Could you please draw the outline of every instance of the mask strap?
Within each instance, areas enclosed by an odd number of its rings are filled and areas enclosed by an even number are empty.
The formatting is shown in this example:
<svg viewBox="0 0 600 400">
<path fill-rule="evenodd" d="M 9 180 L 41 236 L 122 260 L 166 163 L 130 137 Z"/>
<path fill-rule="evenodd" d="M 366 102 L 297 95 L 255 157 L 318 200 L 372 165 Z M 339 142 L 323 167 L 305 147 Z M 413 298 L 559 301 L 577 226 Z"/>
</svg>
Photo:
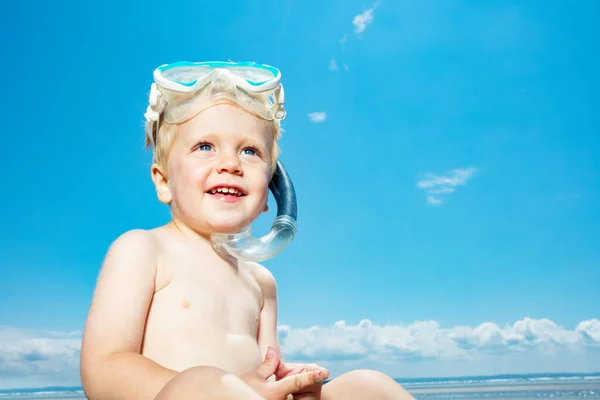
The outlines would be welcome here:
<svg viewBox="0 0 600 400">
<path fill-rule="evenodd" d="M 149 97 L 149 104 L 146 111 L 144 115 L 147 121 L 151 122 L 150 139 L 151 144 L 154 148 L 156 144 L 156 139 L 159 131 L 160 125 L 160 118 L 166 102 L 161 93 L 158 89 L 156 83 L 152 83 L 150 92 Z"/>
<path fill-rule="evenodd" d="M 283 105 L 284 103 L 284 92 L 283 85 L 280 84 L 273 92 L 274 99 L 274 103 L 272 107 L 272 111 L 275 118 L 281 120 L 285 119 L 286 113 Z"/>
</svg>

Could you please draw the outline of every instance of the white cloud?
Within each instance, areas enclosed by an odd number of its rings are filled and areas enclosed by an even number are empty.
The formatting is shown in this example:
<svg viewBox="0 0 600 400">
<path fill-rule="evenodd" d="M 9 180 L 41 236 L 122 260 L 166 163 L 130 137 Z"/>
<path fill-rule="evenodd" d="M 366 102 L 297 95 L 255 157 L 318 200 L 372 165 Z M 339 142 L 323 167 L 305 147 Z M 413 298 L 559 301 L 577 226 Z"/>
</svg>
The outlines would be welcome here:
<svg viewBox="0 0 600 400">
<path fill-rule="evenodd" d="M 373 19 L 373 15 L 375 7 L 371 7 L 373 8 L 368 9 L 362 13 L 355 16 L 352 22 L 355 27 L 355 33 L 363 33 L 366 28 L 368 24 L 372 23 Z"/>
<path fill-rule="evenodd" d="M 485 322 L 475 326 L 457 326 L 445 328 L 435 321 L 416 321 L 409 325 L 395 324 L 378 325 L 365 318 L 355 325 L 340 321 L 326 327 L 295 328 L 285 325 L 278 326 L 278 334 L 284 358 L 291 362 L 318 362 L 328 367 L 334 375 L 356 368 L 376 368 L 396 377 L 421 376 L 452 376 L 471 374 L 545 372 L 553 365 L 557 372 L 594 370 L 600 363 L 600 319 L 592 319 L 580 322 L 574 329 L 565 328 L 548 319 L 525 318 L 502 327 L 492 322 Z M 51 386 L 80 386 L 79 376 L 80 332 L 59 332 L 0 327 L 0 389 Z"/>
<path fill-rule="evenodd" d="M 326 113 L 324 112 L 311 112 L 313 113 L 309 113 L 308 116 L 311 122 L 315 123 L 319 123 L 325 121 L 326 119 Z"/>
<path fill-rule="evenodd" d="M 353 17 L 352 23 L 354 26 L 354 32 L 357 34 L 364 32 L 368 25 L 369 25 L 373 22 L 375 9 L 379 7 L 381 1 L 379 0 L 373 4 L 372 7 Z M 329 69 L 335 71 L 339 71 L 339 67 L 334 57 L 329 64 Z M 346 33 L 339 39 L 339 43 L 343 46 L 345 46 L 350 36 Z M 343 63 L 343 67 L 347 72 L 349 68 L 347 65 Z"/>
<path fill-rule="evenodd" d="M 444 202 L 440 199 L 433 196 L 427 196 L 426 199 L 428 204 L 433 205 L 435 206 L 440 205 Z"/>
<path fill-rule="evenodd" d="M 79 360 L 81 337 L 81 332 L 64 332 L 33 330 L 20 329 L 0 326 L 0 374 L 3 378 L 0 384 L 0 388 L 55 385 L 79 385 Z"/>
<path fill-rule="evenodd" d="M 328 67 L 331 71 L 335 71 L 336 72 L 340 70 L 340 67 L 335 57 L 332 57 L 330 60 Z M 348 64 L 342 64 L 342 66 L 347 72 L 349 69 L 350 68 L 346 65 Z"/>
<path fill-rule="evenodd" d="M 333 71 L 339 71 L 339 66 L 338 66 L 335 58 L 332 58 L 329 63 L 329 69 Z"/>
<path fill-rule="evenodd" d="M 465 185 L 473 176 L 476 170 L 473 166 L 465 169 L 455 169 L 448 171 L 444 174 L 440 175 L 430 174 L 432 173 L 425 174 L 424 178 L 417 182 L 417 186 L 425 191 L 428 195 L 426 198 L 428 204 L 435 205 L 441 205 L 445 199 L 439 195 L 445 195 L 453 193 L 456 189 L 457 186 Z"/>
<path fill-rule="evenodd" d="M 576 330 L 578 333 L 582 335 L 584 342 L 591 344 L 600 343 L 600 321 L 597 319 L 592 319 L 590 320 L 582 321 L 577 325 Z"/>
<path fill-rule="evenodd" d="M 600 320 L 594 319 L 583 321 L 571 330 L 558 325 L 550 320 L 525 318 L 512 324 L 501 327 L 491 322 L 485 322 L 477 326 L 457 326 L 449 328 L 442 328 L 437 321 L 418 321 L 408 325 L 377 325 L 366 319 L 355 325 L 349 325 L 342 320 L 329 327 L 292 328 L 288 326 L 279 326 L 279 336 L 282 346 L 282 352 L 285 357 L 296 360 L 329 362 L 333 361 L 390 363 L 409 363 L 430 360 L 437 360 L 441 362 L 474 362 L 482 359 L 492 363 L 494 357 L 503 357 L 527 352 L 531 355 L 551 356 L 562 349 L 571 353 L 582 352 L 593 348 L 600 349 Z M 538 365 L 538 371 L 543 370 L 544 365 Z"/>
</svg>

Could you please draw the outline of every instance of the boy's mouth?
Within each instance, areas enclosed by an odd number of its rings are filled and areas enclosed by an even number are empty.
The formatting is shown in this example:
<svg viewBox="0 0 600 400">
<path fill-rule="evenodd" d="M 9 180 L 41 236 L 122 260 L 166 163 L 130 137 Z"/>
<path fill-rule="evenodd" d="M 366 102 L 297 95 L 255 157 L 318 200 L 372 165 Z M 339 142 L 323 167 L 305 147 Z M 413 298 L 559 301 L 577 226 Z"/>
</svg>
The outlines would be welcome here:
<svg viewBox="0 0 600 400">
<path fill-rule="evenodd" d="M 220 186 L 215 186 L 207 191 L 208 194 L 215 196 L 221 199 L 228 200 L 232 200 L 246 196 L 246 192 L 241 188 L 237 186 L 233 185 L 234 186 L 226 185 L 218 185 Z"/>
</svg>

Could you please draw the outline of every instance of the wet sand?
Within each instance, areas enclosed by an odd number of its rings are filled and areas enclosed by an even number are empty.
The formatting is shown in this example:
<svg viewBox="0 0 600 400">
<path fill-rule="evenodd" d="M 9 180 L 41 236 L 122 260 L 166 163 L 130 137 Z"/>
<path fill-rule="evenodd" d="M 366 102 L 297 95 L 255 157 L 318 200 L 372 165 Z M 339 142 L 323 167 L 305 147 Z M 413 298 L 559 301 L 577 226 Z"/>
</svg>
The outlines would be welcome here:
<svg viewBox="0 0 600 400">
<path fill-rule="evenodd" d="M 600 381 L 594 381 L 586 382 L 579 381 L 571 383 L 557 383 L 555 382 L 547 384 L 539 383 L 534 384 L 488 385 L 478 385 L 437 387 L 412 387 L 408 385 L 405 386 L 406 390 L 413 394 L 457 393 L 504 392 L 561 391 L 589 391 L 600 392 Z"/>
<path fill-rule="evenodd" d="M 504 398 L 503 392 L 513 400 L 540 398 L 540 393 L 555 394 L 550 396 L 546 395 L 541 397 L 555 397 L 564 399 L 579 398 L 584 391 L 583 397 L 600 398 L 600 380 L 577 380 L 572 382 L 561 382 L 551 381 L 547 383 L 540 382 L 530 383 L 506 384 L 501 382 L 495 383 L 470 383 L 466 385 L 455 384 L 445 385 L 416 385 L 404 384 L 405 389 L 414 396 L 417 400 L 423 395 L 434 398 L 449 398 L 446 394 L 450 396 L 455 395 L 459 398 L 465 395 L 471 400 L 487 399 L 493 393 L 495 398 Z M 69 396 L 41 396 L 37 395 L 13 397 L 6 397 L 6 399 L 35 400 L 87 400 L 84 395 L 75 395 Z"/>
</svg>

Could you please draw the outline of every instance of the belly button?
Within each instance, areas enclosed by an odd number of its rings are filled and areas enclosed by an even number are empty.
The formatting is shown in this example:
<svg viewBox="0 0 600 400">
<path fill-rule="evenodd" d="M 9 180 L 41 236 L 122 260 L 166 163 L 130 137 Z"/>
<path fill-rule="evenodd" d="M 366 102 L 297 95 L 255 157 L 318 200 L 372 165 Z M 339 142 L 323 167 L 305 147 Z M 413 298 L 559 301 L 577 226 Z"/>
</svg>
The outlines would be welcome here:
<svg viewBox="0 0 600 400">
<path fill-rule="evenodd" d="M 183 300 L 181 304 L 182 308 L 185 308 L 186 309 L 190 307 L 190 302 L 186 300 Z"/>
</svg>

